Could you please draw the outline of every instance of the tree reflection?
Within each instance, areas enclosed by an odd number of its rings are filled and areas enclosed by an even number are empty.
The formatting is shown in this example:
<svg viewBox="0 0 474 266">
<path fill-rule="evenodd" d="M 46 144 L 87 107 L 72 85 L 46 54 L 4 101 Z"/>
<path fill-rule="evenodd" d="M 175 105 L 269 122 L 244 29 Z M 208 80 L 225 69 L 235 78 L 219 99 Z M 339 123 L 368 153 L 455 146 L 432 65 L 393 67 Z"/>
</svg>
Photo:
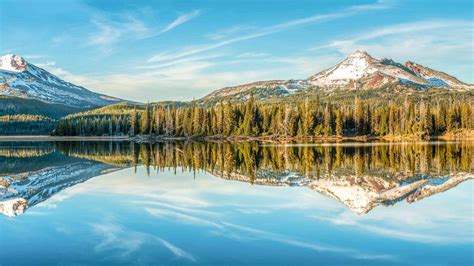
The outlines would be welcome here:
<svg viewBox="0 0 474 266">
<path fill-rule="evenodd" d="M 274 145 L 264 145 L 254 142 L 239 143 L 221 142 L 170 142 L 151 144 L 92 142 L 70 142 L 56 144 L 56 148 L 68 155 L 95 160 L 115 165 L 136 167 L 140 165 L 145 166 L 148 174 L 152 171 L 161 171 L 168 169 L 197 172 L 202 171 L 224 177 L 229 177 L 233 174 L 245 175 L 253 180 L 263 171 L 270 171 L 279 174 L 290 171 L 308 178 L 317 179 L 323 176 L 342 175 L 378 175 L 385 178 L 397 178 L 397 176 L 413 176 L 417 174 L 432 175 L 436 176 L 456 172 L 472 172 L 473 166 L 472 143 L 417 143 L 395 144 L 353 145 L 313 145 L 309 146 L 289 145 L 280 146 Z"/>
</svg>

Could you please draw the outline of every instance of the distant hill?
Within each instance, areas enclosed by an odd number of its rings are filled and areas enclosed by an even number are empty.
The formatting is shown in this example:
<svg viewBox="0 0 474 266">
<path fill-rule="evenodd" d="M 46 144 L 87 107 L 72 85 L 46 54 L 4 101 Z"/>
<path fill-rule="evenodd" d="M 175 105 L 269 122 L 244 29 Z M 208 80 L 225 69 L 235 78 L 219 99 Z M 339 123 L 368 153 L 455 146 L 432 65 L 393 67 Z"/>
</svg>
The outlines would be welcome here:
<svg viewBox="0 0 474 266">
<path fill-rule="evenodd" d="M 89 110 L 71 114 L 63 118 L 66 119 L 71 119 L 80 117 L 95 116 L 100 116 L 123 115 L 129 115 L 135 110 L 139 112 L 145 110 L 146 104 L 142 103 L 135 103 L 124 102 L 120 103 Z M 158 105 L 162 105 L 166 107 L 170 106 L 175 106 L 179 107 L 184 106 L 190 104 L 187 102 L 181 102 L 165 101 L 159 102 L 149 103 L 151 107 Z"/>
</svg>

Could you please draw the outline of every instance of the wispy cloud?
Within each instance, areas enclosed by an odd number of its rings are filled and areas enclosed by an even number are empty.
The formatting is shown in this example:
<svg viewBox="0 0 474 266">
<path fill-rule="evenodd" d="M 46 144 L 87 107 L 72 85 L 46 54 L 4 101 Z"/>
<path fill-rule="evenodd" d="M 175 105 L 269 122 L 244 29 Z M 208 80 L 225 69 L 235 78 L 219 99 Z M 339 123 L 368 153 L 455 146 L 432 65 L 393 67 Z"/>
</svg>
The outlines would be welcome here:
<svg viewBox="0 0 474 266">
<path fill-rule="evenodd" d="M 98 31 L 90 35 L 88 40 L 88 44 L 91 45 L 107 45 L 116 42 L 126 31 L 117 27 L 115 27 L 102 21 L 96 20 L 92 20 L 92 22 L 98 29 Z"/>
<path fill-rule="evenodd" d="M 36 63 L 35 65 L 48 71 L 54 75 L 55 75 L 69 82 L 71 82 L 80 86 L 88 85 L 87 84 L 91 78 L 84 75 L 81 75 L 75 74 L 61 67 L 57 66 L 55 61 L 45 61 L 47 62 L 40 63 Z"/>
<path fill-rule="evenodd" d="M 49 56 L 42 54 L 25 54 L 21 56 L 28 60 L 37 59 L 41 59 L 46 58 Z"/>
<path fill-rule="evenodd" d="M 418 21 L 414 22 L 391 25 L 375 29 L 371 31 L 363 33 L 359 35 L 354 36 L 349 39 L 339 40 L 334 40 L 327 44 L 310 48 L 309 50 L 319 50 L 327 48 L 335 48 L 347 46 L 353 46 L 363 41 L 373 40 L 379 38 L 399 34 L 404 34 L 420 32 L 422 33 L 427 31 L 432 30 L 447 28 L 469 27 L 472 26 L 470 22 L 466 21 L 454 20 L 431 20 L 429 21 Z"/>
<path fill-rule="evenodd" d="M 125 40 L 141 40 L 151 38 L 170 31 L 198 16 L 201 14 L 201 10 L 195 10 L 188 13 L 181 14 L 173 21 L 165 25 L 160 27 L 152 23 L 148 23 L 138 15 L 130 12 L 124 14 L 106 15 L 103 14 L 97 15 L 91 20 L 92 25 L 97 29 L 89 35 L 87 45 L 94 46 L 104 46 L 113 44 Z"/>
<path fill-rule="evenodd" d="M 161 244 L 169 250 L 176 256 L 180 258 L 184 258 L 189 260 L 193 262 L 197 261 L 196 260 L 192 255 L 178 247 L 165 240 L 160 238 L 156 238 Z"/>
<path fill-rule="evenodd" d="M 244 52 L 246 53 L 242 53 L 236 56 L 236 58 L 241 58 L 245 59 L 254 58 L 260 58 L 267 57 L 270 55 L 266 53 L 260 53 L 248 52 Z"/>
<path fill-rule="evenodd" d="M 194 262 L 196 261 L 195 257 L 189 253 L 164 239 L 148 233 L 135 231 L 129 228 L 125 228 L 115 223 L 108 221 L 101 223 L 90 224 L 95 234 L 99 235 L 101 238 L 100 242 L 95 246 L 94 250 L 99 253 L 105 251 L 117 251 L 117 257 L 127 257 L 138 251 L 143 245 L 149 245 L 158 244 L 171 252 L 175 256 L 178 258 L 185 259 Z"/>
<path fill-rule="evenodd" d="M 311 16 L 279 23 L 277 24 L 250 30 L 246 33 L 220 40 L 219 42 L 189 47 L 176 51 L 161 53 L 152 56 L 147 60 L 150 62 L 155 62 L 174 59 L 209 51 L 220 47 L 238 42 L 252 39 L 272 34 L 291 29 L 298 26 L 301 26 L 318 22 L 328 21 L 340 18 L 344 18 L 368 11 L 389 8 L 390 6 L 386 1 L 379 1 L 369 5 L 358 5 L 349 7 L 339 11 L 325 14 L 318 14 Z M 232 35 L 231 32 L 239 32 L 243 28 L 236 26 L 231 30 L 225 31 L 224 36 Z M 222 33 L 215 36 L 214 39 L 221 39 Z"/>
<path fill-rule="evenodd" d="M 182 222 L 195 225 L 206 226 L 214 227 L 219 228 L 224 228 L 219 224 L 215 222 L 205 219 L 192 215 L 170 210 L 151 208 L 148 207 L 144 209 L 150 214 L 155 217 L 157 217 L 166 218 L 164 217 L 175 219 Z"/>
<path fill-rule="evenodd" d="M 224 222 L 223 224 L 230 229 L 238 230 L 242 233 L 250 234 L 259 239 L 269 240 L 274 242 L 278 242 L 284 244 L 296 247 L 301 248 L 312 250 L 320 252 L 328 252 L 339 253 L 347 255 L 353 257 L 357 259 L 370 260 L 375 260 L 392 261 L 397 260 L 397 257 L 391 254 L 374 254 L 364 253 L 354 249 L 315 243 L 299 240 L 288 236 L 267 231 L 231 223 Z"/>
<path fill-rule="evenodd" d="M 143 65 L 136 67 L 139 69 L 155 69 L 160 68 L 169 67 L 185 63 L 197 62 L 201 61 L 201 62 L 213 59 L 219 58 L 225 56 L 222 54 L 206 54 L 208 55 L 198 56 L 194 56 L 183 58 L 181 58 L 157 64 L 149 65 Z"/>
<path fill-rule="evenodd" d="M 412 209 L 400 209 L 396 211 L 398 215 L 393 215 L 393 212 L 382 209 L 378 209 L 366 216 L 356 216 L 351 211 L 347 210 L 337 213 L 329 213 L 318 215 L 310 215 L 310 217 L 317 220 L 329 222 L 340 227 L 349 227 L 353 230 L 359 230 L 384 237 L 406 241 L 430 244 L 467 243 L 472 239 L 472 234 L 466 233 L 455 234 L 451 233 L 447 234 L 443 232 L 446 228 L 443 227 L 450 224 L 466 225 L 467 226 L 472 223 L 472 219 L 469 215 L 465 216 L 453 215 L 455 212 L 449 209 L 435 208 L 428 207 L 423 213 L 418 212 Z"/>
<path fill-rule="evenodd" d="M 241 34 L 249 32 L 255 30 L 259 29 L 258 28 L 254 26 L 241 25 L 238 25 L 223 29 L 222 29 L 212 33 L 207 34 L 206 37 L 212 40 L 216 41 L 228 38 L 236 34 Z"/>
<path fill-rule="evenodd" d="M 164 27 L 159 33 L 163 33 L 167 32 L 192 19 L 198 16 L 201 12 L 200 10 L 195 10 L 193 11 L 179 16 L 173 21 Z"/>
<path fill-rule="evenodd" d="M 131 234 L 130 231 L 126 231 L 121 227 L 112 223 L 108 222 L 106 223 L 99 223 L 91 225 L 94 232 L 102 237 L 101 242 L 95 246 L 95 251 L 99 252 L 107 250 L 117 250 L 121 252 L 121 256 L 127 256 L 139 249 L 145 242 L 144 236 L 139 234 Z"/>
</svg>

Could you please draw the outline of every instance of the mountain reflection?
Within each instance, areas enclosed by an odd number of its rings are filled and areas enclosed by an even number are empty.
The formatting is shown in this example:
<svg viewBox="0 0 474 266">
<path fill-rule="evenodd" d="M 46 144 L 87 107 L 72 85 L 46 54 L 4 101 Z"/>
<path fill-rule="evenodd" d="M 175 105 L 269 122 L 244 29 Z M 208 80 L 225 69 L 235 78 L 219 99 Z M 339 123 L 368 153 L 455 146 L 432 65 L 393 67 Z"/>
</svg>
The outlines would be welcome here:
<svg viewBox="0 0 474 266">
<path fill-rule="evenodd" d="M 171 142 L 152 144 L 139 144 L 124 142 L 37 142 L 35 143 L 0 143 L 0 213 L 10 216 L 21 214 L 28 208 L 45 200 L 64 189 L 104 173 L 130 167 L 144 166 L 149 174 L 166 170 L 199 172 L 203 171 L 224 179 L 241 181 L 256 185 L 277 186 L 303 186 L 340 201 L 355 212 L 362 214 L 368 212 L 378 205 L 392 205 L 402 200 L 413 202 L 447 190 L 466 180 L 473 178 L 473 142 L 447 143 L 382 143 L 364 144 L 266 145 L 257 143 Z"/>
</svg>

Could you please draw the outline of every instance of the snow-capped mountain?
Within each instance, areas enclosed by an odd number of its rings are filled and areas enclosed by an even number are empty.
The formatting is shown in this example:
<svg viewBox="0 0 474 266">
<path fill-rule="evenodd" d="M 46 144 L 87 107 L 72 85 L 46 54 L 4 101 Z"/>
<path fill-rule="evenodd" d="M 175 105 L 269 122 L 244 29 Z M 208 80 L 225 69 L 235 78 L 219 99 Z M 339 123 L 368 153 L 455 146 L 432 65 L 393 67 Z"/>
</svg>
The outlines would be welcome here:
<svg viewBox="0 0 474 266">
<path fill-rule="evenodd" d="M 239 99 L 244 99 L 251 93 L 260 95 L 259 99 L 264 99 L 271 96 L 286 96 L 295 92 L 311 88 L 326 91 L 330 91 L 335 89 L 356 90 L 367 90 L 381 88 L 389 86 L 410 88 L 417 89 L 442 88 L 453 91 L 463 91 L 474 90 L 474 85 L 465 83 L 443 72 L 437 71 L 413 62 L 409 61 L 404 64 L 399 63 L 389 59 L 377 59 L 371 56 L 367 52 L 361 51 L 356 51 L 338 64 L 326 70 L 320 72 L 306 79 L 300 80 L 281 80 L 261 81 L 232 87 L 228 87 L 217 90 L 204 97 L 203 100 L 217 99 L 227 97 L 233 97 Z"/>
<path fill-rule="evenodd" d="M 343 87 L 351 89 L 367 89 L 378 88 L 391 83 L 399 83 L 413 86 L 421 88 L 444 87 L 460 90 L 465 90 L 474 89 L 474 86 L 465 83 L 460 81 L 454 77 L 442 72 L 431 69 L 410 61 L 403 64 L 394 61 L 390 59 L 375 59 L 366 52 L 356 51 L 340 63 L 333 67 L 312 76 L 308 79 L 313 85 L 321 87 Z"/>
<path fill-rule="evenodd" d="M 87 108 L 99 106 L 103 106 L 123 101 L 120 99 L 92 92 L 83 87 L 67 82 L 52 74 L 47 71 L 28 62 L 20 56 L 11 54 L 0 57 L 0 95 L 8 95 L 22 98 L 35 99 L 48 103 L 60 104 L 74 107 Z"/>
<path fill-rule="evenodd" d="M 29 208 L 46 200 L 65 189 L 86 181 L 93 177 L 98 176 L 102 174 L 121 169 L 114 166 L 92 161 L 82 160 L 78 160 L 75 162 L 63 165 L 48 167 L 32 172 L 22 173 L 15 175 L 0 176 L 0 214 L 12 217 L 22 214 Z"/>
<path fill-rule="evenodd" d="M 238 173 L 212 173 L 224 179 L 233 180 L 250 183 L 254 185 L 273 186 L 292 186 L 307 187 L 317 192 L 341 202 L 354 212 L 358 214 L 365 214 L 380 205 L 386 206 L 393 205 L 404 200 L 410 203 L 415 202 L 455 187 L 459 184 L 465 181 L 474 179 L 473 173 L 458 173 L 445 176 L 431 176 L 420 174 L 410 177 L 401 175 L 395 176 L 388 180 L 382 176 L 376 175 L 362 175 L 326 174 L 317 179 L 307 177 L 300 174 L 288 171 L 280 173 L 270 171 L 262 170 L 257 172 L 254 178 Z"/>
</svg>

